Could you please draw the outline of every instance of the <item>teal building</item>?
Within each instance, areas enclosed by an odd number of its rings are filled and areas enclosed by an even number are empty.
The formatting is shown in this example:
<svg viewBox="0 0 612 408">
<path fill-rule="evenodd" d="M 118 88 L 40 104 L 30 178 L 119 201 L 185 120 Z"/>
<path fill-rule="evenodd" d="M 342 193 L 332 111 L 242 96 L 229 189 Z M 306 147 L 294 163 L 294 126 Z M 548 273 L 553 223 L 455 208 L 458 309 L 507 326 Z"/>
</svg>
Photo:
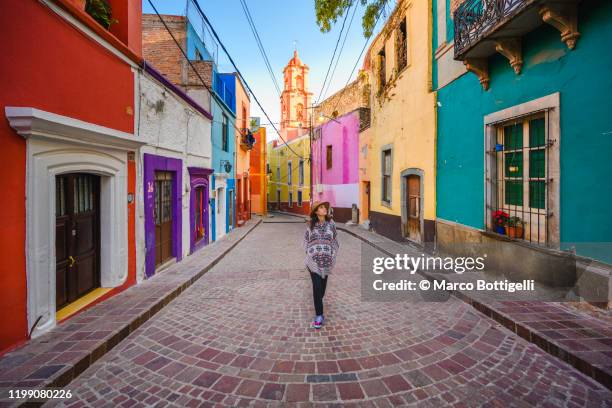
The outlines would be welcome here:
<svg viewBox="0 0 612 408">
<path fill-rule="evenodd" d="M 563 1 L 531 0 L 432 0 L 432 87 L 437 96 L 436 188 L 437 244 L 441 251 L 473 252 L 479 248 L 488 252 L 490 263 L 509 277 L 515 279 L 532 278 L 552 286 L 572 287 L 573 294 L 592 302 L 609 304 L 612 297 L 612 218 L 610 212 L 612 197 L 612 55 L 609 48 L 612 37 L 612 2 L 604 0 Z"/>
</svg>

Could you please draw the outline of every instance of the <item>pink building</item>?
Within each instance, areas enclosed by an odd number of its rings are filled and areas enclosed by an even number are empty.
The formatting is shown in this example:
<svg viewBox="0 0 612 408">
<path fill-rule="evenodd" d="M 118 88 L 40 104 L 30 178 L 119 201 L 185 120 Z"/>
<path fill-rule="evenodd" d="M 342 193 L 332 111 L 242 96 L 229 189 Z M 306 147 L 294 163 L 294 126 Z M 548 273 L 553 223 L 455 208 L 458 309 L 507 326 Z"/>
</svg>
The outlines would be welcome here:
<svg viewBox="0 0 612 408">
<path fill-rule="evenodd" d="M 359 206 L 359 135 L 364 122 L 363 118 L 367 110 L 360 108 L 333 119 L 329 118 L 327 122 L 315 128 L 312 143 L 312 150 L 313 164 L 312 169 L 313 191 L 313 201 L 329 201 L 332 208 L 334 219 L 338 222 L 345 222 L 351 219 L 351 212 L 353 204 Z"/>
</svg>

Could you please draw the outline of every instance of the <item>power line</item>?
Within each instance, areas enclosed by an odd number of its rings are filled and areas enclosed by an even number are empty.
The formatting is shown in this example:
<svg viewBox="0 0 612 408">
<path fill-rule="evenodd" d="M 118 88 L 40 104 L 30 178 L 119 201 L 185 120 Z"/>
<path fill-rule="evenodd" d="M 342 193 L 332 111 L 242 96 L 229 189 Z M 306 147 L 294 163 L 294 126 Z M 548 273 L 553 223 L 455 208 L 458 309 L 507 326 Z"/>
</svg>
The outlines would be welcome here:
<svg viewBox="0 0 612 408">
<path fill-rule="evenodd" d="M 244 84 L 252 95 L 256 102 L 259 107 L 264 114 L 267 120 L 272 124 L 272 121 L 255 94 L 242 74 L 233 60 L 231 56 L 220 39 L 216 31 L 212 25 L 207 17 L 202 10 L 199 4 L 198 0 L 193 1 L 201 16 L 208 25 L 212 32 L 215 38 L 227 56 L 237 73 L 241 78 Z M 290 150 L 299 157 L 306 159 L 295 152 L 287 143 L 278 130 L 275 125 L 271 124 L 273 128 L 279 136 L 279 137 Z M 150 4 L 151 1 L 152 0 L 148 0 Z"/>
<path fill-rule="evenodd" d="M 275 88 L 279 97 L 281 96 L 280 88 L 276 77 L 269 61 L 268 57 L 257 30 L 253 19 L 245 0 L 240 0 L 242 7 L 248 22 L 250 26 L 261 54 L 263 58 L 267 68 L 268 72 L 270 75 Z"/>
<path fill-rule="evenodd" d="M 381 7 L 374 23 L 373 29 L 371 34 L 367 37 L 363 47 L 354 65 L 350 74 L 347 79 L 346 83 L 342 89 L 347 87 L 353 74 L 366 48 L 370 39 L 372 36 L 377 23 L 383 13 L 384 8 L 387 4 L 385 2 L 385 6 Z M 341 94 L 336 103 L 332 112 L 336 110 L 344 94 Z"/>
<path fill-rule="evenodd" d="M 349 25 L 345 33 L 344 39 L 340 48 L 340 50 L 330 77 L 329 81 L 325 90 L 322 98 L 324 99 L 326 96 L 333 79 L 337 67 L 344 47 L 352 25 L 352 23 L 358 7 L 356 5 L 353 10 L 353 13 L 349 22 Z M 348 16 L 348 12 L 347 10 L 347 14 Z"/>
<path fill-rule="evenodd" d="M 154 5 L 151 0 L 147 0 L 164 26 L 170 35 L 176 45 L 182 54 L 201 82 L 211 95 L 213 92 L 201 76 L 183 49 L 167 24 L 158 11 Z M 242 135 L 244 131 L 237 127 L 235 122 L 227 121 L 231 122 L 235 130 L 236 130 Z"/>
<path fill-rule="evenodd" d="M 338 36 L 332 56 L 325 77 L 324 81 L 319 94 L 317 98 L 317 103 L 319 103 L 321 96 L 326 85 L 328 76 L 335 57 L 338 46 L 342 37 L 342 32 L 343 34 L 345 24 L 349 14 L 349 13 L 348 9 L 347 12 L 344 18 L 341 29 Z"/>
</svg>

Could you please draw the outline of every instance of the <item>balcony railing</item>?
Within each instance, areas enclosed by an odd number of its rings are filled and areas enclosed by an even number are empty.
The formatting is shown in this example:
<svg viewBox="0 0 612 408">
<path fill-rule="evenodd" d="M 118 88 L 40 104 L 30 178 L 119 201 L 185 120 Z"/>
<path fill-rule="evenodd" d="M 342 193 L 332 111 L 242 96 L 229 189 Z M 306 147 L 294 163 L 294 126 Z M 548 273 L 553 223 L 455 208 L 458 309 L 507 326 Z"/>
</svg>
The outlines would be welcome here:
<svg viewBox="0 0 612 408">
<path fill-rule="evenodd" d="M 454 11 L 454 49 L 455 59 L 463 59 L 467 51 L 516 15 L 538 0 L 466 0 Z"/>
</svg>

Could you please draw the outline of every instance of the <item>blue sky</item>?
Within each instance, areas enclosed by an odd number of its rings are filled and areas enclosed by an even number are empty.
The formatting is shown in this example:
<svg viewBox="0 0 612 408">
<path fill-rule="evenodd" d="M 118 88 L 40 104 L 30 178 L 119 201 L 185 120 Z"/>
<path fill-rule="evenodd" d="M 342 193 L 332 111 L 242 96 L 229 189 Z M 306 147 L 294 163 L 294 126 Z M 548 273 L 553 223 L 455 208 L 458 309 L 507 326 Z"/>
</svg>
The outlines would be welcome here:
<svg viewBox="0 0 612 408">
<path fill-rule="evenodd" d="M 318 96 L 335 46 L 342 23 L 341 18 L 329 33 L 321 33 L 316 23 L 314 8 L 314 0 L 246 0 L 260 37 L 282 91 L 282 70 L 292 56 L 295 40 L 300 57 L 310 68 L 310 90 L 315 100 Z M 280 117 L 280 102 L 272 81 L 268 73 L 242 8 L 240 0 L 199 0 L 199 4 L 208 17 L 227 49 L 273 122 L 278 122 Z M 366 41 L 362 34 L 361 19 L 364 9 L 359 6 L 352 22 L 339 64 L 332 79 L 326 96 L 330 96 L 345 85 L 358 56 Z M 186 0 L 151 0 L 159 12 L 165 14 L 185 14 Z M 268 122 L 251 97 L 251 116 L 260 116 L 262 124 Z M 220 60 L 220 71 L 233 71 L 232 66 Z M 143 13 L 154 13 L 147 0 L 143 0 Z M 277 138 L 272 129 L 268 127 L 268 140 Z M 357 71 L 361 66 L 361 60 L 356 70 L 351 79 L 355 78 Z M 382 17 L 375 32 L 375 36 L 382 23 Z M 352 9 L 345 25 L 351 20 Z"/>
</svg>

